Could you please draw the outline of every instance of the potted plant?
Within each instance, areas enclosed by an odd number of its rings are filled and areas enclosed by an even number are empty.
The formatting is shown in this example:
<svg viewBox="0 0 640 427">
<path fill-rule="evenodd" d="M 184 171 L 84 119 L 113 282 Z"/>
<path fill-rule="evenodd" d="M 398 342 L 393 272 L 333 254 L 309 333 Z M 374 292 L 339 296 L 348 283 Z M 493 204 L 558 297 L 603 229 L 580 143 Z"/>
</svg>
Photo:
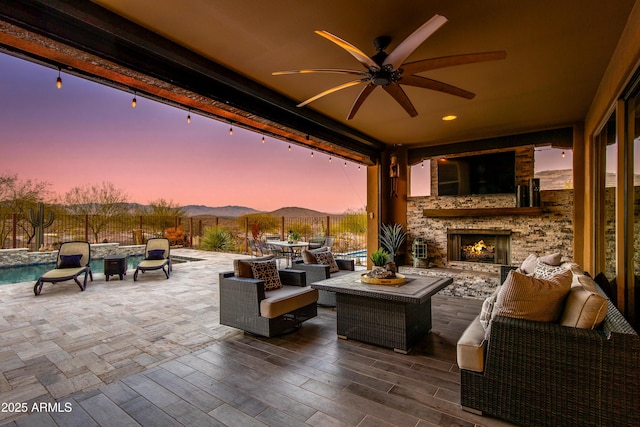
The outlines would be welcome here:
<svg viewBox="0 0 640 427">
<path fill-rule="evenodd" d="M 288 240 L 287 238 L 288 243 L 296 243 L 301 239 L 301 235 L 298 231 L 294 231 L 290 230 L 288 236 Z"/>
<path fill-rule="evenodd" d="M 383 248 L 387 250 L 390 255 L 390 260 L 396 262 L 399 266 L 401 263 L 396 260 L 398 252 L 406 237 L 406 234 L 400 224 L 396 223 L 394 224 L 382 224 L 380 231 L 380 240 Z"/>
<path fill-rule="evenodd" d="M 379 248 L 379 249 L 372 253 L 370 257 L 371 260 L 374 265 L 375 266 L 380 267 L 384 267 L 387 262 L 389 258 L 389 253 L 384 250 L 383 248 Z"/>
</svg>

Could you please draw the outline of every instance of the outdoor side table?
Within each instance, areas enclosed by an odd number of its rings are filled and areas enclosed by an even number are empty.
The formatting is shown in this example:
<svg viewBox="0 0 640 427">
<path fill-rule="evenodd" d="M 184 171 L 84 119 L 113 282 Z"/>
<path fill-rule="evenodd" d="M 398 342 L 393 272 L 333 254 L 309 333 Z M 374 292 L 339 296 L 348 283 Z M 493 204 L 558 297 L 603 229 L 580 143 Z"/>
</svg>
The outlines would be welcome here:
<svg viewBox="0 0 640 427">
<path fill-rule="evenodd" d="M 109 281 L 111 275 L 118 275 L 120 280 L 123 280 L 123 276 L 126 275 L 127 266 L 128 262 L 126 255 L 109 255 L 104 257 L 104 272 L 106 281 Z"/>
</svg>

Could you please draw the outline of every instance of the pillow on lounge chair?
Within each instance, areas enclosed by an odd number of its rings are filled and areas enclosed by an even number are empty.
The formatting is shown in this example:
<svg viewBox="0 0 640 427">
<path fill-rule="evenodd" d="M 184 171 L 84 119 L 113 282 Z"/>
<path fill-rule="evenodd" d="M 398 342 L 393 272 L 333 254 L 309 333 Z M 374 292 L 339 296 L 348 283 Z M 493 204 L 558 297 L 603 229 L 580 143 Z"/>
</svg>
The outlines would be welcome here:
<svg viewBox="0 0 640 427">
<path fill-rule="evenodd" d="M 156 249 L 152 250 L 149 250 L 147 255 L 147 259 L 150 260 L 160 260 L 164 259 L 164 254 L 165 250 L 163 249 Z"/>
<path fill-rule="evenodd" d="M 72 255 L 60 255 L 60 264 L 58 268 L 75 268 L 82 267 L 80 263 L 83 256 L 82 254 L 74 254 Z"/>
<path fill-rule="evenodd" d="M 316 254 L 323 252 L 326 252 L 330 249 L 326 246 L 316 249 L 305 249 L 302 251 L 302 255 L 303 261 L 305 264 L 318 264 L 316 257 Z"/>
<path fill-rule="evenodd" d="M 255 261 L 251 262 L 251 268 L 254 279 L 260 280 L 264 281 L 264 290 L 266 291 L 278 289 L 282 288 L 282 284 L 277 269 L 277 264 L 275 260 L 267 260 L 265 261 Z"/>
<path fill-rule="evenodd" d="M 329 272 L 332 273 L 339 272 L 340 270 L 331 252 L 325 251 L 327 252 L 319 252 L 315 254 L 317 264 L 325 265 L 329 265 Z"/>
</svg>

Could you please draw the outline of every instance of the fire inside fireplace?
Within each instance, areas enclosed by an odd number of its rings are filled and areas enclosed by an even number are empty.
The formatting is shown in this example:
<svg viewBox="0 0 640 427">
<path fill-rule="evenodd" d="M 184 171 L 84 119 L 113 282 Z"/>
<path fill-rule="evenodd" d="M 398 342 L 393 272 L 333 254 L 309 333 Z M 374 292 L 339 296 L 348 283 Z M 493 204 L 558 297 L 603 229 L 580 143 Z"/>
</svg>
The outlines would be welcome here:
<svg viewBox="0 0 640 427">
<path fill-rule="evenodd" d="M 493 263 L 495 259 L 495 244 L 487 244 L 484 239 L 482 239 L 472 244 L 462 245 L 461 248 L 461 261 L 474 262 L 486 262 Z"/>
<path fill-rule="evenodd" d="M 449 261 L 458 261 L 482 263 L 503 264 L 509 264 L 510 255 L 510 236 L 511 232 L 506 230 L 463 230 L 448 230 L 448 257 Z"/>
</svg>

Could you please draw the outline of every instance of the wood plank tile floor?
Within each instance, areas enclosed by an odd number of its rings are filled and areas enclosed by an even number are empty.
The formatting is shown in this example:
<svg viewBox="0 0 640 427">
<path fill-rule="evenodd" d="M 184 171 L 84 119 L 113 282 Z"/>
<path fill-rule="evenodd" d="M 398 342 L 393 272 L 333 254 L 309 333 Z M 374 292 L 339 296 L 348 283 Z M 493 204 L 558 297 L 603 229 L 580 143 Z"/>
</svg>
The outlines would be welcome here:
<svg viewBox="0 0 640 427">
<path fill-rule="evenodd" d="M 269 339 L 248 335 L 217 323 L 217 302 L 202 302 L 204 296 L 217 301 L 217 272 L 230 265 L 230 258 L 209 257 L 209 262 L 188 267 L 176 266 L 170 281 L 146 281 L 148 299 L 142 301 L 139 293 L 124 293 L 122 304 L 131 304 L 129 318 L 121 319 L 116 304 L 100 301 L 102 321 L 111 320 L 112 326 L 106 335 L 104 325 L 80 334 L 82 322 L 96 315 L 91 310 L 84 316 L 70 306 L 64 315 L 66 330 L 60 337 L 50 327 L 37 329 L 49 337 L 50 345 L 39 336 L 35 346 L 31 327 L 42 322 L 18 320 L 19 315 L 5 311 L 7 299 L 0 287 L 0 344 L 12 344 L 0 351 L 0 401 L 5 409 L 15 411 L 0 420 L 9 426 L 263 426 L 506 426 L 504 422 L 462 411 L 459 404 L 460 375 L 455 360 L 455 344 L 461 333 L 480 310 L 481 300 L 438 295 L 433 298 L 433 330 L 409 355 L 402 355 L 387 349 L 336 337 L 335 310 L 320 307 L 317 317 L 304 323 L 301 329 L 288 335 Z M 25 404 L 31 414 L 24 415 L 8 404 Z M 188 326 L 199 322 L 209 332 L 204 340 L 203 331 Z M 206 292 L 193 283 L 207 276 Z M 182 301 L 183 312 L 173 306 L 170 297 Z M 148 350 L 154 341 L 165 341 L 160 349 Z M 88 335 L 98 336 L 104 347 L 89 341 Z M 180 287 L 183 282 L 192 284 L 192 293 Z M 56 305 L 71 297 L 62 292 Z M 133 289 L 146 282 L 131 282 L 126 285 Z M 63 359 L 61 351 L 71 356 Z M 178 287 L 175 295 L 169 290 Z"/>
</svg>

